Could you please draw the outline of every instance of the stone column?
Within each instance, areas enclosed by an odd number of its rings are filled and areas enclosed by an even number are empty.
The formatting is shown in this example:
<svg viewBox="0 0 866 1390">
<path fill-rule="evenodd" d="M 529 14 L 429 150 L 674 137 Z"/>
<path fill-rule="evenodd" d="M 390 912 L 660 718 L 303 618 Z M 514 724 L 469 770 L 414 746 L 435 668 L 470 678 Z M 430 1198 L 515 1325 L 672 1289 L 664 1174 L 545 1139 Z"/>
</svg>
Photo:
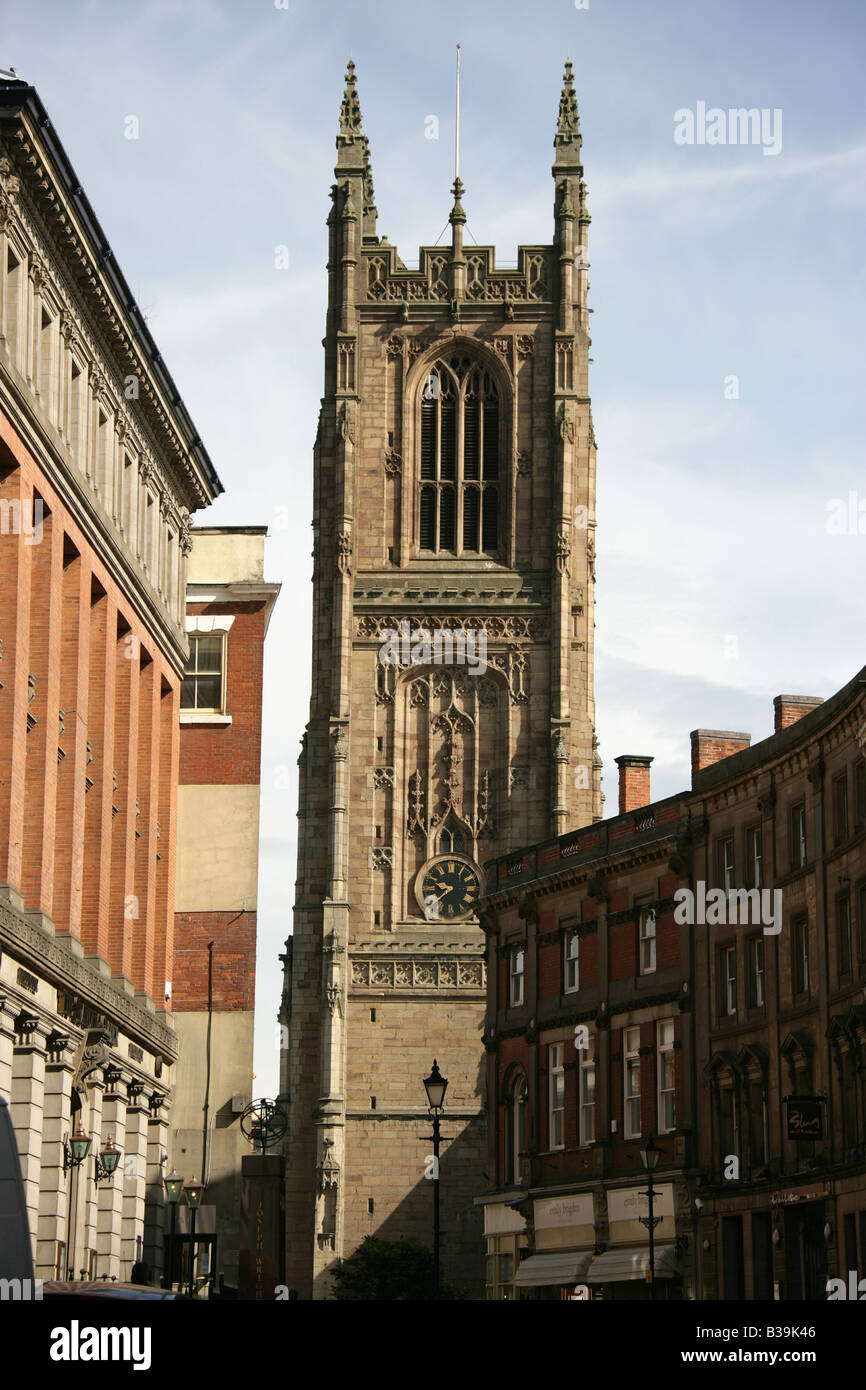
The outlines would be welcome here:
<svg viewBox="0 0 866 1390">
<path fill-rule="evenodd" d="M 39 1208 L 39 1192 L 41 1176 L 45 1068 L 44 1038 L 34 1031 L 27 1040 L 18 1041 L 13 1053 L 11 1100 L 10 1110 L 17 1140 L 35 1263 Z"/>
<path fill-rule="evenodd" d="M 71 1132 L 71 1100 L 75 1044 L 65 1035 L 56 1032 L 47 1039 L 48 1060 L 45 1067 L 42 1147 L 38 1228 L 36 1232 L 36 1276 L 46 1281 L 56 1277 L 58 1242 L 67 1240 L 67 1229 L 69 1190 L 69 1173 L 64 1171 L 64 1144 Z M 66 1278 L 65 1267 L 61 1266 L 59 1277 Z"/>
<path fill-rule="evenodd" d="M 79 1269 L 86 1269 L 86 1278 L 91 1276 L 91 1253 L 97 1251 L 98 1201 L 98 1190 L 95 1180 L 95 1156 L 102 1146 L 107 1135 L 103 1128 L 102 1104 L 104 1087 L 101 1081 L 95 1082 L 92 1075 L 87 1080 L 89 1107 L 89 1127 L 92 1138 L 91 1150 L 79 1169 L 79 1180 L 80 1184 L 79 1207 L 82 1219 L 82 1247 L 76 1250 L 76 1262 L 75 1277 L 79 1277 Z"/>
<path fill-rule="evenodd" d="M 122 1280 L 128 1276 L 121 1266 L 124 1195 L 129 1170 L 138 1162 L 137 1158 L 129 1159 L 126 1142 L 126 1101 L 121 1092 L 121 1077 L 118 1068 L 111 1068 L 107 1072 L 106 1086 L 102 1106 L 101 1143 L 95 1147 L 96 1153 L 111 1137 L 122 1151 L 117 1168 L 110 1179 L 103 1178 L 98 1186 L 96 1244 L 99 1277 L 106 1274 Z"/>
<path fill-rule="evenodd" d="M 155 1279 L 163 1269 L 165 1232 L 168 1224 L 163 1178 L 166 1167 L 162 1161 L 167 1152 L 168 1144 L 168 1119 L 156 1110 L 149 1118 L 147 1126 L 147 1180 L 143 1235 L 144 1260 L 150 1267 Z"/>
<path fill-rule="evenodd" d="M 126 1138 L 121 1231 L 120 1276 L 125 1280 L 129 1280 L 133 1264 L 143 1256 L 145 1204 L 147 1181 L 148 1143 L 148 1112 L 146 1103 L 137 1087 L 141 1084 L 133 1081 L 129 1086 L 129 1100 L 126 1116 Z"/>
<path fill-rule="evenodd" d="M 13 1063 L 14 1037 L 12 1023 L 14 1015 L 12 1002 L 6 999 L 0 993 L 0 1093 L 7 1101 L 11 1099 Z"/>
</svg>

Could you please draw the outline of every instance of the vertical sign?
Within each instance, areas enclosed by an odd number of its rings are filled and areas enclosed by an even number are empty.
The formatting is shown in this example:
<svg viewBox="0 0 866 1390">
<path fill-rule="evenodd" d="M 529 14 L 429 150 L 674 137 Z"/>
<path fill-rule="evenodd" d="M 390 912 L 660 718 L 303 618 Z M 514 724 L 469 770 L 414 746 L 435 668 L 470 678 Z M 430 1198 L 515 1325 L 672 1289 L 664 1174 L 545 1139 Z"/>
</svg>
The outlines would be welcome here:
<svg viewBox="0 0 866 1390">
<path fill-rule="evenodd" d="M 244 1155 L 242 1162 L 240 1241 L 239 1258 L 239 1299 L 256 1301 L 274 1301 L 277 1287 L 284 1284 L 285 1255 L 284 1191 L 284 1160 L 280 1155 Z"/>
</svg>

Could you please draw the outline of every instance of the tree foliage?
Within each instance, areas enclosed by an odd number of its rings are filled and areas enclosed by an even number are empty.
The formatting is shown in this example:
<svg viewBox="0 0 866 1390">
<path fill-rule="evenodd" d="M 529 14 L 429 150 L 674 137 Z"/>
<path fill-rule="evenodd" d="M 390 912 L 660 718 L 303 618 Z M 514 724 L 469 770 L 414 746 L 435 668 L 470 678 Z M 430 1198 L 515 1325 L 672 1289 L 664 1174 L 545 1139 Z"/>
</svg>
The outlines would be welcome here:
<svg viewBox="0 0 866 1390">
<path fill-rule="evenodd" d="M 390 1242 L 367 1235 L 354 1254 L 340 1263 L 333 1275 L 334 1296 L 337 1300 L 368 1301 L 405 1301 L 454 1300 L 466 1297 L 462 1292 L 440 1280 L 438 1295 L 435 1288 L 432 1253 L 422 1242 L 409 1240 Z"/>
</svg>

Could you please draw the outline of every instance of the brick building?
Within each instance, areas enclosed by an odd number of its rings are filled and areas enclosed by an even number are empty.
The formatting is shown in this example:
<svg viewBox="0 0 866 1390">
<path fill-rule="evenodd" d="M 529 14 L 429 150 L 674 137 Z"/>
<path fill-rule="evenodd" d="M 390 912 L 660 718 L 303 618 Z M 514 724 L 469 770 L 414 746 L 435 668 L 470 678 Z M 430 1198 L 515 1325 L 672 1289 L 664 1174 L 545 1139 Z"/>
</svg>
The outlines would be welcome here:
<svg viewBox="0 0 866 1390">
<path fill-rule="evenodd" d="M 662 802 L 649 801 L 648 759 L 621 758 L 619 816 L 491 862 L 482 918 L 488 938 L 487 1062 L 490 1109 L 488 1172 L 496 1176 L 480 1200 L 485 1214 L 489 1297 L 557 1297 L 577 1285 L 604 1299 L 647 1296 L 648 1237 L 636 1218 L 648 1212 L 639 1149 L 652 1132 L 663 1153 L 657 1172 L 657 1297 L 824 1299 L 829 1279 L 847 1279 L 866 1262 L 866 705 L 865 670 L 828 701 L 779 695 L 773 735 L 752 747 L 748 734 L 703 729 L 692 732 L 692 788 Z"/>
<path fill-rule="evenodd" d="M 222 488 L 38 96 L 26 82 L 0 74 L 0 736 L 0 1091 L 9 1099 L 20 1151 L 38 1276 L 129 1275 L 136 1258 L 158 1264 L 162 1221 L 162 1167 L 178 1042 L 165 996 L 173 971 L 174 884 L 180 689 L 186 655 L 185 588 L 191 512 L 210 503 Z M 95 1182 L 95 1156 L 110 1136 L 122 1149 L 121 1167 L 111 1182 Z M 79 1168 L 65 1162 L 68 1137 L 79 1123 L 91 1138 L 91 1153 Z"/>
<path fill-rule="evenodd" d="M 377 225 L 369 149 L 350 63 L 341 111 L 329 231 L 324 395 L 314 455 L 313 690 L 300 764 L 300 834 L 293 934 L 288 945 L 283 1013 L 290 1039 L 281 1084 L 290 1109 L 287 1280 L 304 1297 L 327 1296 L 330 1269 L 368 1234 L 429 1239 L 432 1201 L 419 1140 L 429 1124 L 422 1082 L 435 1055 L 448 1079 L 448 1146 L 443 1153 L 443 1268 L 449 1279 L 480 1290 L 478 1214 L 473 1205 L 484 1167 L 484 1081 L 479 1044 L 484 1002 L 484 944 L 473 913 L 484 858 L 590 821 L 600 813 L 600 781 L 594 734 L 593 668 L 595 445 L 588 392 L 587 215 L 578 116 L 570 63 L 566 70 L 555 137 L 553 244 L 520 246 L 517 268 L 497 267 L 492 246 L 464 246 L 463 184 L 454 183 L 450 245 L 421 247 L 418 270 L 408 268 Z"/>
<path fill-rule="evenodd" d="M 198 1176 L 208 1184 L 196 1228 L 206 1238 L 200 1248 L 199 1273 L 206 1273 L 211 1237 L 217 1236 L 213 1271 L 229 1287 L 237 1287 L 241 1158 L 250 1149 L 240 1130 L 241 1113 L 252 1097 L 263 666 L 265 636 L 280 586 L 264 581 L 265 527 L 203 528 L 193 530 L 188 572 L 186 628 L 191 649 L 182 686 L 172 1009 L 181 1049 L 169 1138 L 169 1161 L 184 1177 Z"/>
</svg>

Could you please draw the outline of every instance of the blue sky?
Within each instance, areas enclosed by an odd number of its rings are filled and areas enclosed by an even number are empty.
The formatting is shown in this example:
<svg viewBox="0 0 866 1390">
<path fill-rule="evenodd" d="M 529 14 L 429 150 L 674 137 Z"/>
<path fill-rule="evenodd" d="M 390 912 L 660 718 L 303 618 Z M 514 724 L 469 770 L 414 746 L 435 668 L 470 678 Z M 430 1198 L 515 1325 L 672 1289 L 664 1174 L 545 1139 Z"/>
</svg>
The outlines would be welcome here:
<svg viewBox="0 0 866 1390">
<path fill-rule="evenodd" d="M 452 175 L 454 44 L 462 43 L 461 166 L 470 239 L 496 244 L 501 264 L 514 261 L 517 244 L 551 241 L 553 139 L 564 58 L 574 61 L 590 212 L 590 303 L 594 309 L 591 384 L 598 445 L 597 707 L 608 814 L 616 809 L 616 754 L 654 754 L 653 792 L 660 797 L 688 784 L 689 731 L 697 725 L 771 733 L 774 694 L 830 695 L 865 662 L 861 615 L 866 533 L 828 534 L 827 505 L 833 498 L 865 498 L 863 359 L 866 130 L 863 90 L 866 13 L 859 0 L 733 0 L 724 6 L 692 0 L 611 0 L 437 4 L 238 0 L 30 0 L 26 7 L 3 0 L 1 60 L 36 86 L 227 489 L 199 524 L 268 524 L 267 576 L 284 584 L 268 637 L 265 687 L 256 1095 L 276 1093 L 275 1017 L 281 980 L 277 955 L 290 927 L 296 839 L 296 758 L 309 704 L 311 453 L 322 386 L 327 208 L 345 60 L 355 58 L 364 123 L 371 144 L 379 227 L 411 262 L 445 227 Z M 767 157 L 759 145 L 676 145 L 674 112 L 701 103 L 782 111 L 782 151 Z M 288 247 L 289 268 L 275 269 L 275 246 Z M 439 117 L 439 140 L 424 138 L 430 114 Z M 125 139 L 128 115 L 138 117 L 139 139 Z M 738 398 L 725 396 L 728 377 L 738 378 Z"/>
</svg>

